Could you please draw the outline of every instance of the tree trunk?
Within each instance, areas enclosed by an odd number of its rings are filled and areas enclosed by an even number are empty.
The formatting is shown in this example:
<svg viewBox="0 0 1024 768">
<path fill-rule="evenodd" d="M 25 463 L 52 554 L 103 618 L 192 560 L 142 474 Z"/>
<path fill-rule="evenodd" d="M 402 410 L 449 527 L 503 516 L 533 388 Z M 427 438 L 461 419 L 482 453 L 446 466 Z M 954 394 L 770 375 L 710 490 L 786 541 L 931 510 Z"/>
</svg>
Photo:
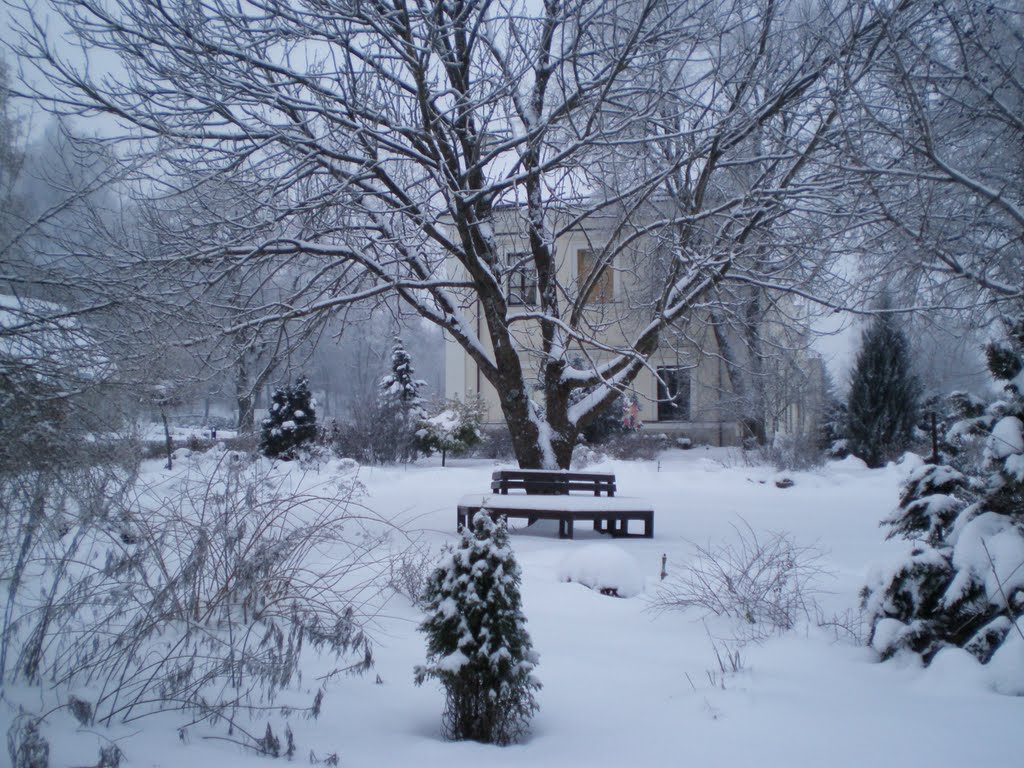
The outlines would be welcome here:
<svg viewBox="0 0 1024 768">
<path fill-rule="evenodd" d="M 163 423 L 165 436 L 165 442 L 167 457 L 166 469 L 171 470 L 173 466 L 172 464 L 173 452 L 173 442 L 165 409 L 162 405 L 160 408 L 161 418 Z"/>
<path fill-rule="evenodd" d="M 249 381 L 248 368 L 245 357 L 245 353 L 241 352 L 236 356 L 235 371 L 235 390 L 238 413 L 237 428 L 239 434 L 251 434 L 254 430 L 255 393 L 258 389 L 258 385 L 254 387 Z"/>
<path fill-rule="evenodd" d="M 254 398 L 251 393 L 239 394 L 237 400 L 238 417 L 237 426 L 239 434 L 251 434 L 254 430 Z"/>
</svg>

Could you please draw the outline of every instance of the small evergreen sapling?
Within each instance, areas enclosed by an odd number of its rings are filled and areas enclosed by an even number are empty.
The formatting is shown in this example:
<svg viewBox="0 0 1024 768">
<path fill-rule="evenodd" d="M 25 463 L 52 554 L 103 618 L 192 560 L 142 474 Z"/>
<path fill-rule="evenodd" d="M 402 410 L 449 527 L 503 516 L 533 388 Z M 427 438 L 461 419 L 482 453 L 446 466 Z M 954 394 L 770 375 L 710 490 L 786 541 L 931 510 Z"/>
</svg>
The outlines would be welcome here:
<svg viewBox="0 0 1024 768">
<path fill-rule="evenodd" d="M 391 372 L 382 378 L 380 385 L 384 400 L 391 403 L 401 412 L 417 418 L 422 416 L 422 404 L 421 389 L 426 386 L 426 382 L 414 378 L 414 371 L 410 356 L 399 337 L 395 337 L 395 343 L 392 350 L 391 367 Z"/>
<path fill-rule="evenodd" d="M 438 679 L 447 691 L 443 723 L 446 736 L 453 740 L 470 740 L 505 745 L 518 740 L 527 730 L 530 718 L 539 709 L 533 694 L 542 687 L 532 674 L 538 659 L 525 626 L 519 589 L 520 573 L 510 546 L 505 521 L 494 522 L 485 511 L 475 515 L 473 527 L 462 529 L 460 543 L 429 578 L 425 593 L 425 606 L 429 616 L 419 628 L 427 635 L 427 663 L 414 671 L 417 686 L 429 678 Z"/>
<path fill-rule="evenodd" d="M 378 405 L 380 420 L 376 427 L 374 440 L 376 457 L 382 461 L 407 461 L 416 458 L 416 431 L 420 422 L 425 416 L 421 391 L 427 385 L 424 381 L 415 379 L 411 358 L 399 337 L 395 337 L 391 360 L 391 372 L 381 379 Z"/>
<path fill-rule="evenodd" d="M 312 398 L 307 379 L 302 376 L 294 387 L 280 388 L 274 392 L 268 418 L 262 422 L 260 450 L 267 457 L 288 460 L 294 459 L 297 447 L 314 442 L 317 436 L 316 414 L 312 402 Z"/>
</svg>

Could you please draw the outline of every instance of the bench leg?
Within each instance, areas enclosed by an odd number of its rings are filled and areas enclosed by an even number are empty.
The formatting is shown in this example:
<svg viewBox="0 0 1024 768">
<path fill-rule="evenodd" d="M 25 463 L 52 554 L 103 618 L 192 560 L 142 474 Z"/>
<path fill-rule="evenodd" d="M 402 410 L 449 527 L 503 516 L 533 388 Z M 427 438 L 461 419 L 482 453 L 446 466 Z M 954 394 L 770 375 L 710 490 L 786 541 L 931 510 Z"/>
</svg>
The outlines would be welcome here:
<svg viewBox="0 0 1024 768">
<path fill-rule="evenodd" d="M 654 530 L 653 513 L 648 515 L 644 519 L 644 534 L 643 534 L 645 538 L 653 538 L 654 534 Z"/>
<path fill-rule="evenodd" d="M 573 539 L 573 530 L 574 522 L 572 517 L 559 518 L 559 539 Z"/>
</svg>

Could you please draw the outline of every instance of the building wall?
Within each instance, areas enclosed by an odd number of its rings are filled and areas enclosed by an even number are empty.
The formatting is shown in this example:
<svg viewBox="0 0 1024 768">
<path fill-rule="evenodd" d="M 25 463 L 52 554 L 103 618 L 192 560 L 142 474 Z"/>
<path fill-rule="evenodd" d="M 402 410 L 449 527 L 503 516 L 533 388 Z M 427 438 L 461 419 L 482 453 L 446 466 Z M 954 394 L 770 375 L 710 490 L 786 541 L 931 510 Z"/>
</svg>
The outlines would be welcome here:
<svg viewBox="0 0 1024 768">
<path fill-rule="evenodd" d="M 689 437 L 696 442 L 719 445 L 739 444 L 740 428 L 722 412 L 721 396 L 727 387 L 727 376 L 718 357 L 713 333 L 703 324 L 695 321 L 676 331 L 679 345 L 664 345 L 651 359 L 651 368 L 641 372 L 630 387 L 641 408 L 640 416 L 647 430 Z M 445 335 L 445 397 L 481 397 L 485 406 L 487 423 L 503 422 L 497 394 L 462 348 Z M 587 315 L 595 322 L 606 323 L 601 338 L 605 344 L 623 344 L 632 329 L 629 321 L 621 322 L 621 316 L 638 290 L 635 274 L 630 268 L 613 271 L 613 301 L 591 303 Z M 685 421 L 658 422 L 658 384 L 655 370 L 662 365 L 686 367 L 690 378 L 690 418 Z M 575 286 L 578 278 L 578 252 L 582 249 L 601 249 L 605 244 L 600 235 L 592 232 L 575 232 L 561 238 L 556 244 L 560 282 L 565 286 Z M 496 223 L 495 236 L 505 254 L 526 251 L 528 247 L 517 212 L 510 212 Z M 539 349 L 539 325 L 525 321 L 515 331 L 522 349 Z M 577 354 L 599 362 L 608 355 L 601 350 L 580 348 Z M 522 357 L 528 377 L 536 377 L 536 363 L 527 353 Z M 466 311 L 467 319 L 478 324 L 482 322 L 475 304 Z M 486 330 L 477 325 L 479 338 L 489 348 Z M 510 312 L 524 312 L 522 308 L 512 306 Z"/>
</svg>

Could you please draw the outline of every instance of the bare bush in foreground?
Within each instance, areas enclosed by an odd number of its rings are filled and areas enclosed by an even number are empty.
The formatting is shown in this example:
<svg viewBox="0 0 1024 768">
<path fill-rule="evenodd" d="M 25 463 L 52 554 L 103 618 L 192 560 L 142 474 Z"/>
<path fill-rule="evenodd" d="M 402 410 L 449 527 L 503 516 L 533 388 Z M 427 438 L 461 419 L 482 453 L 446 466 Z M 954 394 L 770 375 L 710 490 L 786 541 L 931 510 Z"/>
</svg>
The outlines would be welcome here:
<svg viewBox="0 0 1024 768">
<path fill-rule="evenodd" d="M 66 513 L 65 531 L 29 553 L 22 590 L 12 608 L 18 610 L 5 639 L 13 651 L 8 672 L 27 681 L 50 680 L 57 697 L 71 689 L 89 691 L 94 722 L 130 721 L 160 710 L 188 709 L 198 721 L 228 721 L 242 744 L 255 745 L 259 740 L 236 715 L 264 709 L 318 714 L 322 691 L 305 707 L 275 703 L 275 696 L 297 680 L 304 651 L 310 647 L 345 660 L 337 671 L 364 671 L 372 662 L 370 643 L 364 629 L 377 587 L 379 535 L 354 499 L 359 484 L 337 477 L 328 488 L 312 488 L 302 473 L 229 452 L 218 460 L 202 456 L 183 473 L 138 486 L 128 497 L 106 499 L 111 508 L 99 524 L 96 518 Z"/>
<path fill-rule="evenodd" d="M 826 573 L 821 564 L 823 553 L 816 548 L 798 545 L 790 534 L 783 532 L 757 532 L 745 521 L 732 525 L 735 535 L 732 540 L 718 545 L 695 546 L 695 557 L 679 575 L 669 577 L 662 582 L 652 602 L 652 607 L 658 610 L 701 608 L 712 614 L 740 619 L 747 625 L 744 634 L 756 639 L 793 628 L 800 619 L 812 617 L 816 604 L 817 580 Z"/>
</svg>

